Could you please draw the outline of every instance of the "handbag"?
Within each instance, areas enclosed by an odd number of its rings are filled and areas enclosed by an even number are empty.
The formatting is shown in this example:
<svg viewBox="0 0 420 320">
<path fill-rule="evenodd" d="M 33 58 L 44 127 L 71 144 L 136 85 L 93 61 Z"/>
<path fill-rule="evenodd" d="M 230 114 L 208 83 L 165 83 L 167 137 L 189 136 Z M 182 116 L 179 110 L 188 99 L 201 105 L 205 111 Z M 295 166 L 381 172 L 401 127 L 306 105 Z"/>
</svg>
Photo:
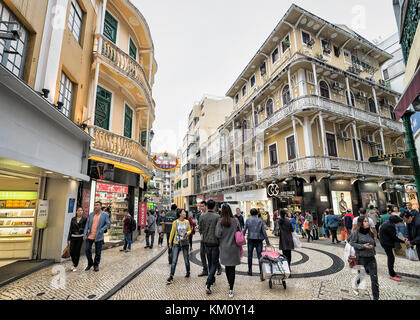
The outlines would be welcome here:
<svg viewBox="0 0 420 320">
<path fill-rule="evenodd" d="M 357 254 L 355 250 L 351 245 L 350 248 L 350 255 L 348 257 L 347 262 L 349 263 L 349 267 L 352 268 L 359 264 L 358 258 Z M 357 243 L 359 240 L 359 235 L 357 231 Z M 347 247 L 347 244 L 350 245 L 348 242 L 346 245 Z"/>
<path fill-rule="evenodd" d="M 298 248 L 301 248 L 302 246 L 301 242 L 299 238 L 295 232 L 293 232 L 292 235 L 294 246 Z"/>
<path fill-rule="evenodd" d="M 62 256 L 60 256 L 64 259 L 66 259 L 70 257 L 70 252 L 69 245 L 67 245 L 63 251 Z"/>
<path fill-rule="evenodd" d="M 267 256 L 273 259 L 275 259 L 279 258 L 280 255 L 278 251 L 275 251 L 273 247 L 271 246 L 266 246 L 266 250 L 260 253 L 262 257 Z M 269 252 L 268 248 L 272 248 L 271 249 Z"/>
<path fill-rule="evenodd" d="M 237 225 L 237 231 L 235 233 L 235 240 L 237 245 L 241 247 L 242 246 L 246 244 L 246 240 L 243 234 L 240 230 L 240 228 L 238 220 L 235 217 L 235 221 Z"/>
</svg>

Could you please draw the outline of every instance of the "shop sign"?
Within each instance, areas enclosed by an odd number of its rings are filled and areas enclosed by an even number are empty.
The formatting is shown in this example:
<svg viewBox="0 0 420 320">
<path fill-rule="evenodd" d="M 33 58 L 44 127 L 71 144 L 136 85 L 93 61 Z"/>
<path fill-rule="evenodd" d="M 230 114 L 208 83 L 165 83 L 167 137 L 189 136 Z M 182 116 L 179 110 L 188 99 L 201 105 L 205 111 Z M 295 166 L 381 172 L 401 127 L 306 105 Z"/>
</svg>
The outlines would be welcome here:
<svg viewBox="0 0 420 320">
<path fill-rule="evenodd" d="M 294 197 L 296 195 L 295 191 L 283 191 L 285 192 L 280 192 L 280 197 Z"/>
<path fill-rule="evenodd" d="M 96 187 L 96 191 L 99 192 L 118 193 L 128 194 L 128 187 L 126 186 L 118 185 L 108 184 L 97 182 Z"/>
<path fill-rule="evenodd" d="M 179 165 L 179 159 L 175 156 L 171 154 L 167 153 L 158 153 L 154 155 L 152 159 L 152 163 L 156 169 L 166 171 L 172 171 L 176 169 Z"/>
<path fill-rule="evenodd" d="M 328 202 L 328 197 L 326 196 L 320 196 L 320 201 L 323 202 Z"/>
<path fill-rule="evenodd" d="M 252 190 L 240 192 L 232 193 L 228 193 L 224 194 L 224 201 L 264 201 L 268 200 L 266 192 L 266 189 L 258 189 L 256 190 Z"/>
<path fill-rule="evenodd" d="M 140 202 L 139 205 L 138 222 L 138 226 L 146 226 L 147 224 L 147 202 Z"/>
<path fill-rule="evenodd" d="M 305 192 L 311 193 L 312 191 L 312 185 L 307 185 L 303 187 L 304 191 Z"/>
<path fill-rule="evenodd" d="M 36 200 L 37 198 L 37 192 L 15 191 L 0 191 L 0 200 Z"/>
<path fill-rule="evenodd" d="M 279 195 L 279 188 L 278 184 L 277 184 L 271 183 L 273 184 L 268 185 L 267 189 L 267 193 L 269 197 L 275 197 Z"/>
<path fill-rule="evenodd" d="M 134 213 L 138 212 L 139 208 L 139 197 L 137 196 L 135 196 L 134 205 Z M 133 214 L 133 217 L 136 223 L 137 226 L 138 223 L 138 216 L 135 214 Z"/>
<path fill-rule="evenodd" d="M 38 212 L 36 226 L 37 229 L 44 229 L 47 227 L 48 213 L 49 200 L 39 200 Z"/>
</svg>

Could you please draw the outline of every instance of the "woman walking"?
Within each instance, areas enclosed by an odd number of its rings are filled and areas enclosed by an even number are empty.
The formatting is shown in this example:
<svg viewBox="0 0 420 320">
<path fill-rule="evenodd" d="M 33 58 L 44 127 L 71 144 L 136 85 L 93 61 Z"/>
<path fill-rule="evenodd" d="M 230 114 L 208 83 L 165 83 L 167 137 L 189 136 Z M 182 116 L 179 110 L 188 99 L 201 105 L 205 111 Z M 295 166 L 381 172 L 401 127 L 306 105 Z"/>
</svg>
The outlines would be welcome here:
<svg viewBox="0 0 420 320">
<path fill-rule="evenodd" d="M 222 207 L 221 216 L 216 226 L 215 233 L 216 237 L 219 239 L 220 261 L 225 267 L 226 276 L 229 284 L 229 290 L 228 295 L 230 299 L 234 297 L 233 291 L 235 279 L 235 269 L 237 265 L 240 265 L 240 247 L 236 244 L 235 233 L 237 231 L 241 231 L 240 225 L 238 220 L 234 218 L 231 209 L 229 205 L 225 204 Z"/>
<path fill-rule="evenodd" d="M 294 245 L 293 238 L 292 234 L 294 231 L 292 224 L 287 218 L 286 216 L 286 212 L 284 210 L 280 210 L 279 227 L 279 250 L 282 250 L 283 253 L 286 257 L 290 268 L 292 256 L 291 252 L 294 248 Z"/>
<path fill-rule="evenodd" d="M 313 219 L 312 215 L 308 209 L 306 212 L 305 210 L 305 215 L 304 230 L 306 233 L 308 237 L 307 243 L 308 242 L 310 242 L 311 237 L 313 242 L 315 240 L 311 234 L 313 226 Z"/>
<path fill-rule="evenodd" d="M 377 263 L 375 257 L 376 253 L 375 249 L 376 243 L 375 245 L 374 235 L 371 230 L 369 220 L 366 216 L 362 218 L 358 219 L 357 223 L 356 228 L 351 235 L 349 239 L 350 245 L 355 249 L 356 257 L 358 257 L 358 264 L 364 267 L 365 270 L 369 275 L 371 279 L 371 284 L 373 297 L 374 301 L 379 299 L 379 287 L 377 271 Z M 358 289 L 357 286 L 354 290 L 357 295 L 358 293 Z"/>
<path fill-rule="evenodd" d="M 73 264 L 72 271 L 76 273 L 77 269 L 80 257 L 80 253 L 83 242 L 83 235 L 87 219 L 83 214 L 83 209 L 79 206 L 76 211 L 76 216 L 72 218 L 70 225 L 68 236 L 68 243 L 70 247 L 70 254 Z"/>
<path fill-rule="evenodd" d="M 403 240 L 398 238 L 396 234 L 396 225 L 402 222 L 402 219 L 399 217 L 394 215 L 389 217 L 389 219 L 381 225 L 379 232 L 379 238 L 381 245 L 384 249 L 386 253 L 387 257 L 387 261 L 389 274 L 391 279 L 395 281 L 400 282 L 401 280 L 401 276 L 397 274 L 394 269 L 395 257 L 393 251 L 393 247 L 394 249 L 396 243 L 406 243 Z"/>
<path fill-rule="evenodd" d="M 185 264 L 186 268 L 186 278 L 190 277 L 189 245 L 188 237 L 190 236 L 191 230 L 189 222 L 186 218 L 186 214 L 185 210 L 181 209 L 177 209 L 177 215 L 178 219 L 173 222 L 169 240 L 169 249 L 173 246 L 172 253 L 172 262 L 170 276 L 167 280 L 167 284 L 171 284 L 173 281 L 173 276 L 174 276 L 179 254 L 182 249 Z"/>
<path fill-rule="evenodd" d="M 195 231 L 196 225 L 192 216 L 188 216 L 188 221 L 189 221 L 191 229 L 191 233 L 189 237 L 190 253 L 192 250 L 192 246 L 193 236 L 195 233 Z M 187 214 L 188 215 L 188 211 Z"/>
<path fill-rule="evenodd" d="M 245 236 L 248 229 L 247 247 L 248 251 L 248 275 L 252 276 L 252 261 L 254 248 L 256 249 L 258 260 L 259 265 L 260 277 L 261 281 L 264 281 L 262 270 L 262 266 L 260 260 L 263 247 L 263 240 L 265 239 L 267 246 L 270 245 L 268 237 L 262 220 L 257 217 L 258 213 L 257 209 L 253 208 L 250 210 L 251 218 L 247 219 L 245 225 L 243 232 L 244 236 Z"/>
</svg>

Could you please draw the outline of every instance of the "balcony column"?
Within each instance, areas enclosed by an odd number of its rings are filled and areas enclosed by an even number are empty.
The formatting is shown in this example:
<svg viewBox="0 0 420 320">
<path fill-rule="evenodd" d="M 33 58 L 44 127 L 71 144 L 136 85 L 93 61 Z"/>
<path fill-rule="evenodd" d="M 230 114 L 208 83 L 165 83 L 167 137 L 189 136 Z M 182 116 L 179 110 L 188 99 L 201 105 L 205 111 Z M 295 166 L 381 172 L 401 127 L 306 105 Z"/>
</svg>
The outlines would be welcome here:
<svg viewBox="0 0 420 320">
<path fill-rule="evenodd" d="M 252 102 L 252 110 L 251 119 L 252 127 L 255 131 L 255 124 L 254 109 L 254 102 Z"/>
<path fill-rule="evenodd" d="M 357 134 L 356 123 L 354 120 L 352 124 L 353 130 L 353 132 L 355 140 L 356 147 L 355 149 L 357 158 L 359 161 L 361 160 L 359 146 L 358 136 Z"/>
<path fill-rule="evenodd" d="M 149 150 L 149 130 L 150 132 L 149 126 L 150 110 L 150 106 L 148 106 L 147 120 L 147 124 L 146 141 L 146 152 L 149 153 L 150 153 Z"/>
<path fill-rule="evenodd" d="M 307 115 L 304 119 L 304 126 L 303 130 L 304 134 L 305 150 L 306 156 L 313 156 L 314 154 L 312 139 L 312 134 L 310 121 Z"/>
<path fill-rule="evenodd" d="M 372 87 L 372 93 L 374 100 L 376 113 L 379 115 L 379 111 L 378 104 L 377 100 L 376 91 L 374 87 Z"/>
<path fill-rule="evenodd" d="M 326 138 L 326 134 L 325 130 L 323 116 L 321 111 L 319 114 L 319 119 L 321 130 L 321 135 L 323 147 L 324 156 L 327 157 L 328 155 L 327 145 Z"/>
<path fill-rule="evenodd" d="M 315 86 L 315 93 L 318 97 L 319 93 L 318 81 L 317 78 L 316 67 L 315 63 L 312 63 L 313 74 L 314 78 Z"/>
<path fill-rule="evenodd" d="M 299 151 L 298 138 L 296 128 L 296 121 L 295 116 L 292 116 L 292 120 L 294 136 L 295 144 L 295 148 L 296 158 L 299 158 Z"/>
<path fill-rule="evenodd" d="M 383 128 L 380 128 L 380 136 L 382 147 L 383 153 L 386 154 L 385 144 L 384 139 L 383 132 Z"/>
<path fill-rule="evenodd" d="M 305 70 L 303 69 L 299 69 L 298 74 L 297 80 L 299 84 L 299 96 L 306 96 L 307 94 L 307 88 L 305 80 Z"/>
<path fill-rule="evenodd" d="M 288 70 L 288 80 L 289 90 L 290 96 L 293 101 L 294 98 L 293 89 L 291 81 L 291 76 L 290 67 Z"/>
<path fill-rule="evenodd" d="M 346 92 L 350 107 L 351 105 L 352 107 L 351 100 L 352 102 L 351 98 L 351 94 L 349 82 L 348 77 L 345 78 L 346 84 Z"/>
</svg>

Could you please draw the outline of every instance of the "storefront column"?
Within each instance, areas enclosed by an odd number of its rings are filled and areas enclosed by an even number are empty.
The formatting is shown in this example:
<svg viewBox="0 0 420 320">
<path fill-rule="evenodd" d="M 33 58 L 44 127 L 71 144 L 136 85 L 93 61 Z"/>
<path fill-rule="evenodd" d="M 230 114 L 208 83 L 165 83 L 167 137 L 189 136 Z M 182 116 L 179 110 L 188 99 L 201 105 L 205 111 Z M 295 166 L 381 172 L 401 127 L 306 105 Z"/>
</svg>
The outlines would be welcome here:
<svg viewBox="0 0 420 320">
<path fill-rule="evenodd" d="M 321 135 L 323 147 L 324 155 L 325 156 L 327 157 L 328 155 L 326 139 L 326 135 L 325 131 L 323 118 L 322 113 L 321 111 L 319 114 L 319 119 L 321 130 Z"/>
<path fill-rule="evenodd" d="M 318 81 L 317 78 L 316 67 L 315 63 L 312 63 L 313 74 L 314 78 L 315 86 L 315 93 L 318 97 L 319 93 Z"/>
<path fill-rule="evenodd" d="M 357 134 L 356 123 L 357 122 L 353 121 L 352 125 L 353 129 L 353 132 L 355 140 L 356 148 L 355 147 L 356 151 L 357 159 L 361 160 L 359 149 L 358 135 Z"/>
</svg>

